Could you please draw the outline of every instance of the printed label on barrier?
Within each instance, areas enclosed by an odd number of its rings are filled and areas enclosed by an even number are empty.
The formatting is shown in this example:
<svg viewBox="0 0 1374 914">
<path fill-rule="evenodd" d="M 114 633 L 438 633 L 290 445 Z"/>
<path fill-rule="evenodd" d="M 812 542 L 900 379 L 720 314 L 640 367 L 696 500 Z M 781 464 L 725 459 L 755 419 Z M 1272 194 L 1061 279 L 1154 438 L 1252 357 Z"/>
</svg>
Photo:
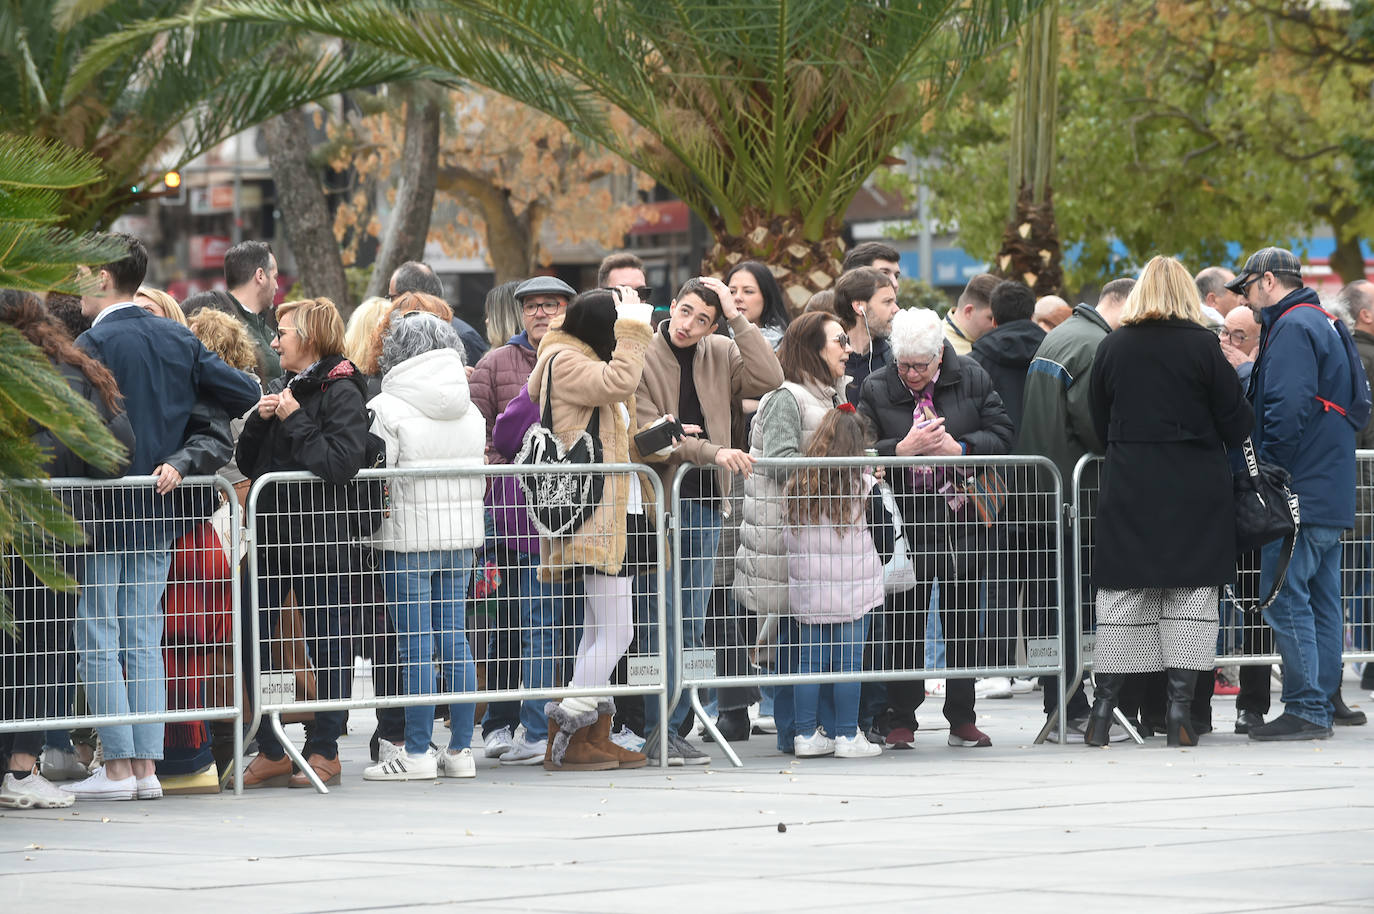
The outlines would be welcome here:
<svg viewBox="0 0 1374 914">
<path fill-rule="evenodd" d="M 660 660 L 657 656 L 632 656 L 627 656 L 627 672 L 626 681 L 628 685 L 639 686 L 652 686 L 662 681 L 662 670 Z"/>
<path fill-rule="evenodd" d="M 1081 634 L 1080 647 L 1081 657 L 1086 662 L 1092 663 L 1093 655 L 1095 649 L 1096 633 L 1090 632 Z"/>
<path fill-rule="evenodd" d="M 717 676 L 716 651 L 712 648 L 698 648 L 683 650 L 683 671 L 684 681 L 690 681 L 713 678 Z"/>
<path fill-rule="evenodd" d="M 260 674 L 260 694 L 263 705 L 268 706 L 279 706 L 294 703 L 296 695 L 296 683 L 295 674 L 290 672 L 268 672 Z"/>
<path fill-rule="evenodd" d="M 1057 639 L 1027 639 L 1026 646 L 1027 665 L 1033 667 L 1056 667 L 1059 663 L 1059 647 Z"/>
</svg>

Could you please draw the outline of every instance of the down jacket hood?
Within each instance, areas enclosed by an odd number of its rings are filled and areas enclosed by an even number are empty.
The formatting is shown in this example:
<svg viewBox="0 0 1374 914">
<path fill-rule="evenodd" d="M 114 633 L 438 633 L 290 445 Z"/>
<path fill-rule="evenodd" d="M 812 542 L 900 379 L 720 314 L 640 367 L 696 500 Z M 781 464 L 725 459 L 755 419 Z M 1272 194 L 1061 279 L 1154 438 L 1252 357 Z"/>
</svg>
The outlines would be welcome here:
<svg viewBox="0 0 1374 914">
<path fill-rule="evenodd" d="M 996 328 L 978 339 L 973 345 L 973 353 L 986 365 L 988 361 L 1007 366 L 1018 366 L 1023 372 L 1033 359 L 1045 336 L 1045 331 L 1031 320 L 1017 320 Z"/>
<path fill-rule="evenodd" d="M 383 393 L 390 394 L 409 404 L 428 418 L 440 421 L 460 419 L 470 407 L 470 393 L 462 355 L 451 348 L 431 351 L 407 360 L 396 366 L 382 378 L 381 387 Z"/>
</svg>

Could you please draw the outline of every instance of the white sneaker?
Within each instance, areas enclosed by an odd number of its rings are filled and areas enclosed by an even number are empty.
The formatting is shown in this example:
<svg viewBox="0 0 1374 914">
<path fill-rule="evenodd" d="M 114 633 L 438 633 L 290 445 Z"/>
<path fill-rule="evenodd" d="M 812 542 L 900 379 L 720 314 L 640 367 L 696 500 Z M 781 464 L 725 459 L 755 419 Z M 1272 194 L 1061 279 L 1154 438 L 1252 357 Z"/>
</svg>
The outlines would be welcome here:
<svg viewBox="0 0 1374 914">
<path fill-rule="evenodd" d="M 0 784 L 0 808 L 12 808 L 21 809 L 38 808 L 43 809 L 68 807 L 74 804 L 75 796 L 70 792 L 51 783 L 41 775 L 31 773 L 27 778 L 19 779 L 7 772 Z"/>
<path fill-rule="evenodd" d="M 50 782 L 62 781 L 83 780 L 90 776 L 90 770 L 78 759 L 73 751 L 50 747 L 44 749 L 40 756 L 39 767 L 42 776 Z"/>
<path fill-rule="evenodd" d="M 609 737 L 611 741 L 621 748 L 633 752 L 642 752 L 645 743 L 645 739 L 623 724 Z"/>
<path fill-rule="evenodd" d="M 163 797 L 163 791 L 159 780 L 155 774 L 144 778 L 136 778 L 136 800 L 155 800 Z"/>
<path fill-rule="evenodd" d="M 925 682 L 925 689 L 927 697 L 944 697 L 946 693 L 946 683 L 945 679 L 927 679 Z"/>
<path fill-rule="evenodd" d="M 794 753 L 797 758 L 820 757 L 834 754 L 836 749 L 836 741 L 824 735 L 819 729 L 809 736 L 794 736 Z"/>
<path fill-rule="evenodd" d="M 514 741 L 511 729 L 507 726 L 493 731 L 486 735 L 484 740 L 485 748 L 485 757 L 490 758 L 500 758 L 513 747 Z"/>
<path fill-rule="evenodd" d="M 366 768 L 362 779 L 370 781 L 388 781 L 433 780 L 437 775 L 437 763 L 434 755 L 427 751 L 420 755 L 410 755 L 402 751 L 393 757 Z"/>
<path fill-rule="evenodd" d="M 522 726 L 518 728 L 513 741 L 512 748 L 500 757 L 500 764 L 513 766 L 522 765 L 534 765 L 541 764 L 546 753 L 547 743 L 546 739 L 536 740 L 528 739 L 526 729 Z"/>
<path fill-rule="evenodd" d="M 1009 699 L 1013 696 L 1012 683 L 1009 677 L 987 677 L 977 681 L 975 685 L 975 698 L 992 699 Z"/>
<path fill-rule="evenodd" d="M 1078 719 L 1071 719 L 1066 722 L 1066 729 L 1067 743 L 1071 744 L 1076 743 L 1081 744 L 1083 743 L 1088 721 L 1087 717 Z M 1046 734 L 1046 741 L 1055 744 L 1059 743 L 1059 735 L 1057 725 Z"/>
<path fill-rule="evenodd" d="M 439 776 L 451 778 L 476 778 L 476 765 L 470 748 L 465 748 L 456 752 L 450 749 L 438 752 L 437 767 Z M 542 762 L 542 753 L 539 760 Z"/>
<path fill-rule="evenodd" d="M 836 737 L 834 744 L 834 757 L 839 758 L 865 758 L 881 755 L 882 748 L 869 742 L 862 731 L 858 731 L 854 737 Z"/>
<path fill-rule="evenodd" d="M 1038 683 L 1035 679 L 1027 678 L 1013 677 L 1010 681 L 1010 686 L 1012 695 L 1032 693 L 1037 687 Z"/>
<path fill-rule="evenodd" d="M 756 735 L 776 734 L 776 724 L 773 716 L 760 716 L 752 721 L 752 733 Z"/>
<path fill-rule="evenodd" d="M 127 778 L 115 780 L 109 778 L 103 765 L 94 770 L 87 779 L 73 783 L 64 789 L 73 794 L 77 799 L 92 800 L 132 801 L 136 798 L 138 789 L 137 780 L 132 774 Z"/>
<path fill-rule="evenodd" d="M 378 764 L 384 764 L 406 754 L 403 746 L 399 746 L 389 740 L 383 739 L 378 741 Z"/>
</svg>

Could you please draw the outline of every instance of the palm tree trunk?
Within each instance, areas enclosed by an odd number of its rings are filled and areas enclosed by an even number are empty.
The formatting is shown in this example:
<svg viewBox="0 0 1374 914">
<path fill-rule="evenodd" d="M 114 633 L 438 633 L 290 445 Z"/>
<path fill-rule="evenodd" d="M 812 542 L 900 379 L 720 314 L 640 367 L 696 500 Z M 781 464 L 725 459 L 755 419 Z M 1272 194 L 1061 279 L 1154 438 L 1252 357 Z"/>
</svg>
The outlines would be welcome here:
<svg viewBox="0 0 1374 914">
<path fill-rule="evenodd" d="M 310 161 L 310 150 L 304 113 L 298 109 L 263 122 L 262 129 L 275 184 L 278 205 L 306 295 L 332 299 L 346 318 L 353 307 L 338 243 L 333 232 L 332 219 L 318 173 Z"/>
<path fill-rule="evenodd" d="M 1043 201 L 1035 204 L 1031 187 L 1023 187 L 1017 200 L 1015 217 L 1005 230 L 996 265 L 997 275 L 1023 282 L 1039 296 L 1057 294 L 1062 285 L 1061 249 L 1055 220 L 1052 189 L 1046 188 Z"/>
<path fill-rule="evenodd" d="M 743 213 L 743 229 L 737 234 L 729 233 L 718 219 L 707 221 L 716 242 L 707 251 L 702 264 L 703 274 L 722 275 L 740 261 L 753 260 L 767 264 L 783 290 L 785 301 L 794 313 L 800 313 L 814 293 L 830 288 L 841 272 L 844 247 L 838 223 L 828 223 L 820 240 L 807 240 L 800 219 L 765 214 L 755 210 Z"/>
</svg>

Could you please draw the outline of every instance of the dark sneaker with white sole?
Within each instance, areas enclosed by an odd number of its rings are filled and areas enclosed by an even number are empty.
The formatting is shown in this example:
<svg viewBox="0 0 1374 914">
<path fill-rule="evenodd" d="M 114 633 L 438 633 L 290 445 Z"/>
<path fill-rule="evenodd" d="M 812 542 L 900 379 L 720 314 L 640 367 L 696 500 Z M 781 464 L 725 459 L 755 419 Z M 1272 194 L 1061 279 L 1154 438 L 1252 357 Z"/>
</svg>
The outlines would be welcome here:
<svg viewBox="0 0 1374 914">
<path fill-rule="evenodd" d="M 1295 741 L 1328 739 L 1332 734 L 1331 728 L 1322 726 L 1285 712 L 1271 722 L 1251 728 L 1249 732 L 1249 739 L 1256 741 Z"/>
</svg>

